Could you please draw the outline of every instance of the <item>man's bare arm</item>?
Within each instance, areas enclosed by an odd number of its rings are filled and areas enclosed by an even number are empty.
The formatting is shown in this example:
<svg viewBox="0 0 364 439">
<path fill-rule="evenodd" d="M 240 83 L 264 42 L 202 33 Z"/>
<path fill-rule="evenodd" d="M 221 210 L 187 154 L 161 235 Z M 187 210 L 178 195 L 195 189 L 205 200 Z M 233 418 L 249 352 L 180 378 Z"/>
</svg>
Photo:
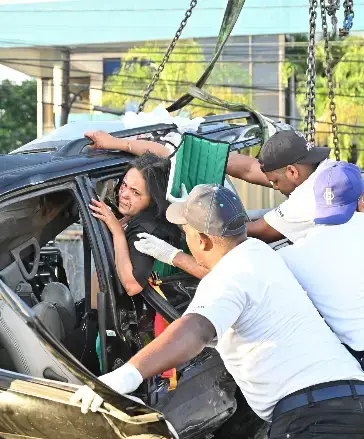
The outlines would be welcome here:
<svg viewBox="0 0 364 439">
<path fill-rule="evenodd" d="M 253 157 L 247 156 L 241 154 L 235 153 L 230 153 L 228 161 L 226 171 L 227 174 L 233 177 L 255 184 L 269 187 L 273 187 L 270 182 L 266 176 L 261 170 L 258 160 Z"/>
<path fill-rule="evenodd" d="M 153 376 L 187 361 L 191 359 L 200 353 L 208 343 L 212 341 L 216 334 L 215 329 L 211 322 L 203 316 L 196 314 L 189 314 L 172 323 L 163 333 L 135 355 L 129 362 L 131 364 L 136 367 L 144 379 Z"/>
<path fill-rule="evenodd" d="M 187 254 L 183 252 L 178 252 L 173 261 L 173 265 L 179 268 L 197 278 L 201 279 L 208 274 L 208 270 L 197 263 L 193 256 Z"/>
<path fill-rule="evenodd" d="M 276 241 L 285 238 L 282 234 L 270 226 L 264 219 L 265 218 L 261 218 L 256 221 L 251 222 L 247 223 L 247 233 L 249 237 L 256 238 L 268 243 Z"/>
</svg>

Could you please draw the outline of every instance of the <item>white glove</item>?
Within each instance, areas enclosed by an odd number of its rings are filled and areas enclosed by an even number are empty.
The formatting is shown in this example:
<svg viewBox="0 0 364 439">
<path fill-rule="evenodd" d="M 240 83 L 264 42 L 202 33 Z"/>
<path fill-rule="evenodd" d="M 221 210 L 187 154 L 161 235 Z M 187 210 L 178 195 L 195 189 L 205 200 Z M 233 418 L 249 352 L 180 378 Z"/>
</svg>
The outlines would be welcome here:
<svg viewBox="0 0 364 439">
<path fill-rule="evenodd" d="M 173 260 L 178 253 L 183 251 L 178 249 L 166 242 L 154 236 L 147 233 L 141 233 L 137 235 L 140 240 L 134 243 L 135 248 L 142 253 L 152 256 L 153 258 L 170 265 L 173 265 Z"/>
<path fill-rule="evenodd" d="M 101 406 L 103 402 L 103 399 L 87 385 L 84 385 L 77 390 L 70 398 L 70 403 L 75 404 L 81 401 L 81 411 L 84 415 L 91 409 L 92 412 L 96 412 Z"/>
<path fill-rule="evenodd" d="M 102 375 L 98 379 L 111 388 L 115 391 L 121 394 L 125 394 L 130 393 L 134 391 L 139 387 L 143 380 L 143 379 L 139 371 L 134 366 L 129 363 L 127 363 L 119 368 L 107 374 Z"/>
<path fill-rule="evenodd" d="M 128 363 L 125 364 L 125 365 L 107 374 L 100 376 L 98 379 L 118 393 L 123 394 L 132 392 L 138 388 L 142 382 L 143 379 L 140 373 L 135 367 Z M 75 394 L 71 396 L 70 401 L 73 403 L 81 402 L 81 412 L 85 414 L 91 409 L 91 411 L 95 412 L 99 409 L 103 402 L 103 399 L 89 387 L 86 385 L 77 390 Z"/>
<path fill-rule="evenodd" d="M 167 201 L 169 201 L 171 203 L 183 202 L 187 199 L 188 195 L 188 192 L 185 185 L 182 182 L 180 191 L 181 193 L 181 197 L 179 198 L 175 197 L 170 194 L 167 197 Z"/>
</svg>

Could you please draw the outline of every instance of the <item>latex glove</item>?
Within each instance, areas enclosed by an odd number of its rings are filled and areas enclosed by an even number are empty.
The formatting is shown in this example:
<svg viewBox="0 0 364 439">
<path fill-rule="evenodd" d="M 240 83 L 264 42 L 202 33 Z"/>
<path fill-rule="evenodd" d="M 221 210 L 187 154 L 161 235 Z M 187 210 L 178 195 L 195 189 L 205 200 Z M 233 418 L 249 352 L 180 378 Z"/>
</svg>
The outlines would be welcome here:
<svg viewBox="0 0 364 439">
<path fill-rule="evenodd" d="M 187 199 L 188 195 L 188 192 L 186 188 L 185 184 L 182 183 L 181 186 L 181 198 L 175 197 L 170 194 L 167 197 L 167 201 L 171 202 L 169 203 L 183 202 Z"/>
<path fill-rule="evenodd" d="M 154 236 L 147 233 L 140 233 L 136 236 L 141 239 L 134 242 L 135 248 L 142 253 L 152 256 L 153 258 L 170 265 L 173 265 L 173 260 L 178 253 L 183 250 L 178 249 L 166 242 Z"/>
<path fill-rule="evenodd" d="M 107 374 L 100 376 L 98 379 L 118 393 L 123 394 L 129 393 L 135 391 L 140 385 L 142 383 L 143 379 L 140 373 L 135 367 L 128 363 L 125 364 L 125 365 Z M 73 403 L 81 402 L 81 412 L 85 414 L 91 409 L 91 411 L 95 412 L 99 409 L 103 402 L 102 398 L 88 386 L 83 386 L 69 399 Z"/>
</svg>

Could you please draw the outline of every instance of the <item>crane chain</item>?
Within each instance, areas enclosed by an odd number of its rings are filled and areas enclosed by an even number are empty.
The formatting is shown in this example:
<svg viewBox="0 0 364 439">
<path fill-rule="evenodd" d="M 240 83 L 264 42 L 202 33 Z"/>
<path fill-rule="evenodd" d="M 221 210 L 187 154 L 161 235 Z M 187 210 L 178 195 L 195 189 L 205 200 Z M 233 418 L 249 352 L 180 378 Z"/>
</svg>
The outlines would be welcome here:
<svg viewBox="0 0 364 439">
<path fill-rule="evenodd" d="M 316 73 L 315 50 L 315 37 L 317 13 L 317 0 L 310 0 L 309 17 L 309 39 L 307 63 L 307 69 L 306 73 L 307 77 L 306 87 L 307 85 L 306 93 L 305 116 L 304 123 L 305 125 L 304 132 L 309 142 L 314 145 L 315 139 L 315 127 L 316 117 L 315 113 L 316 99 Z"/>
<path fill-rule="evenodd" d="M 339 28 L 339 36 L 342 37 L 348 36 L 351 29 L 353 25 L 354 13 L 353 4 L 353 0 L 344 0 L 343 7 L 344 5 L 344 17 L 343 28 Z"/>
<path fill-rule="evenodd" d="M 179 27 L 165 54 L 150 83 L 143 97 L 142 101 L 139 106 L 138 111 L 139 112 L 143 110 L 146 103 L 156 84 L 159 79 L 160 75 L 163 71 L 166 64 L 172 52 L 182 33 L 182 32 L 186 25 L 188 20 L 191 16 L 193 10 L 197 4 L 197 0 L 192 0 L 189 7 L 186 12 L 184 17 L 181 22 Z"/>
<path fill-rule="evenodd" d="M 325 60 L 325 72 L 327 80 L 328 90 L 328 95 L 330 102 L 329 106 L 330 110 L 330 115 L 332 126 L 334 152 L 336 160 L 339 161 L 340 159 L 340 153 L 338 135 L 338 131 L 336 111 L 336 106 L 334 98 L 335 97 L 334 90 L 334 85 L 332 72 L 331 65 L 331 59 L 329 45 L 328 29 L 327 24 L 326 13 L 325 0 L 320 0 L 321 17 L 322 25 L 322 29 L 324 42 Z"/>
<path fill-rule="evenodd" d="M 328 0 L 328 6 L 326 6 L 326 10 L 328 15 L 331 17 L 332 30 L 332 34 L 333 38 L 336 35 L 337 31 L 337 26 L 338 20 L 336 14 L 337 12 L 340 8 L 340 0 Z"/>
</svg>

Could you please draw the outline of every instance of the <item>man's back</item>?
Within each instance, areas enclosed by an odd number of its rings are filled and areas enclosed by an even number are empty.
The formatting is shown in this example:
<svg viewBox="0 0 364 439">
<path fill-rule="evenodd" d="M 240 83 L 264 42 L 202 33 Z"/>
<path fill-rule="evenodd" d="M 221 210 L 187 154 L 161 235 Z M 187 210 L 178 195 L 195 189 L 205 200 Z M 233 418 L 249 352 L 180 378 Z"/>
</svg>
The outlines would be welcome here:
<svg viewBox="0 0 364 439">
<path fill-rule="evenodd" d="M 293 245 L 283 248 L 279 252 L 294 275 L 328 324 L 339 337 L 341 341 L 357 351 L 364 351 L 364 279 L 362 275 L 364 240 L 364 215 L 360 213 L 355 213 L 351 220 L 344 224 L 332 226 L 318 226 L 309 232 L 306 238 L 298 241 Z"/>
<path fill-rule="evenodd" d="M 344 379 L 363 379 L 364 375 L 355 359 L 350 355 L 327 326 L 281 258 L 267 245 L 257 239 L 248 239 L 226 255 L 201 282 L 194 299 L 186 313 L 197 313 L 203 315 L 211 321 L 215 327 L 218 339 L 217 347 L 227 368 L 234 378 L 246 397 L 249 404 L 263 419 L 270 420 L 275 404 L 285 396 L 297 390 L 319 383 Z"/>
</svg>

